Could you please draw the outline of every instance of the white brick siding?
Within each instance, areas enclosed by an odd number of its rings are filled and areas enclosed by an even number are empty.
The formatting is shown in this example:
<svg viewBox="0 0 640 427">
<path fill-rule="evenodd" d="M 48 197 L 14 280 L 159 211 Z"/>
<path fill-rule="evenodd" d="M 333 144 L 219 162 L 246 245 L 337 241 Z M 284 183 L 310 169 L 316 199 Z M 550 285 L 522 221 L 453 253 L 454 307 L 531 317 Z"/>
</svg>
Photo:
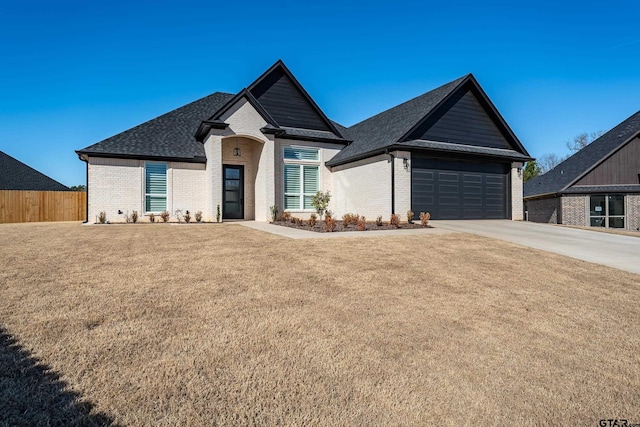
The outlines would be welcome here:
<svg viewBox="0 0 640 427">
<path fill-rule="evenodd" d="M 411 208 L 411 152 L 397 151 L 392 153 L 395 158 L 394 162 L 395 196 L 395 213 L 400 217 L 401 221 L 405 221 L 407 217 L 407 213 Z M 407 166 L 405 168 L 405 159 L 406 159 Z M 415 215 L 419 215 L 419 213 L 415 211 Z"/>
<path fill-rule="evenodd" d="M 184 213 L 187 209 L 191 213 L 191 217 L 194 218 L 194 214 L 198 211 L 204 212 L 206 208 L 206 177 L 205 164 L 198 163 L 170 162 L 168 165 L 168 185 L 169 193 L 168 207 L 173 215 L 177 209 L 181 209 Z"/>
<path fill-rule="evenodd" d="M 524 219 L 523 192 L 523 181 L 522 177 L 523 173 L 522 171 L 523 163 L 512 163 L 510 176 L 511 178 L 511 219 L 514 220 L 520 221 Z"/>
</svg>

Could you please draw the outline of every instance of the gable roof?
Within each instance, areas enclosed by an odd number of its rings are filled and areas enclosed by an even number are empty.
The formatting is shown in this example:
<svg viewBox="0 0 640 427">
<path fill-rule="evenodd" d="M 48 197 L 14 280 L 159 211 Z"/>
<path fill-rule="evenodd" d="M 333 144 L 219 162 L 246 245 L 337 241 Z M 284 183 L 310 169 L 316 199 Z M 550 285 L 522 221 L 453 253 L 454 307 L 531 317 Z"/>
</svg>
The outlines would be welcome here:
<svg viewBox="0 0 640 427">
<path fill-rule="evenodd" d="M 526 160 L 530 159 L 529 155 L 490 101 L 471 73 L 426 93 L 376 115 L 350 127 L 344 132 L 353 142 L 330 160 L 327 164 L 333 166 L 343 164 L 383 152 L 387 149 L 409 147 L 433 150 L 434 144 L 438 146 L 438 151 L 464 151 L 473 152 L 511 159 Z M 432 141 L 414 140 L 409 138 L 422 125 L 449 99 L 457 92 L 463 90 L 470 90 L 470 87 L 475 91 L 484 103 L 491 114 L 493 119 L 503 130 L 517 150 L 507 150 L 487 152 L 480 147 L 464 148 L 462 144 Z"/>
<path fill-rule="evenodd" d="M 177 160 L 188 162 L 206 162 L 204 146 L 196 141 L 194 134 L 201 122 L 233 98 L 232 94 L 217 92 L 164 114 L 116 135 L 75 152 L 80 155 L 84 154 L 94 156 L 128 158 L 151 158 Z"/>
<path fill-rule="evenodd" d="M 339 143 L 349 143 L 334 124 L 323 112 L 285 65 L 282 60 L 279 60 L 249 86 L 243 89 L 215 112 L 207 120 L 203 120 L 196 133 L 195 137 L 197 141 L 202 142 L 211 128 L 224 128 L 228 125 L 222 121 L 222 116 L 242 98 L 246 99 L 263 118 L 269 124 L 261 130 L 266 133 L 272 133 L 284 138 L 305 139 L 327 141 Z"/>
<path fill-rule="evenodd" d="M 1 151 L 0 152 L 0 190 L 15 190 L 38 191 L 69 191 L 69 188 L 36 170 L 12 157 Z"/>
<path fill-rule="evenodd" d="M 524 182 L 523 192 L 525 198 L 554 194 L 565 192 L 571 192 L 569 187 L 623 146 L 640 134 L 640 110 L 606 133 L 559 164 L 553 169 L 544 174 Z"/>
</svg>

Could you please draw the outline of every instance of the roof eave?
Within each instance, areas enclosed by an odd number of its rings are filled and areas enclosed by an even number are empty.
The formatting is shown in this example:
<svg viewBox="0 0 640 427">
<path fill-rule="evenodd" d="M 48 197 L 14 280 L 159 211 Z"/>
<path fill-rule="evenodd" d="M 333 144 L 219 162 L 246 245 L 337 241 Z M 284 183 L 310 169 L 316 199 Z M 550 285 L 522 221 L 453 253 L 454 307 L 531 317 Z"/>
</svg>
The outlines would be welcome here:
<svg viewBox="0 0 640 427">
<path fill-rule="evenodd" d="M 162 156 L 144 155 L 132 154 L 110 153 L 91 152 L 82 150 L 77 150 L 76 152 L 81 160 L 85 160 L 80 156 L 85 156 L 88 162 L 89 157 L 110 158 L 132 159 L 158 161 L 175 161 L 189 163 L 206 163 L 206 158 L 201 156 L 188 157 L 170 156 Z"/>
</svg>

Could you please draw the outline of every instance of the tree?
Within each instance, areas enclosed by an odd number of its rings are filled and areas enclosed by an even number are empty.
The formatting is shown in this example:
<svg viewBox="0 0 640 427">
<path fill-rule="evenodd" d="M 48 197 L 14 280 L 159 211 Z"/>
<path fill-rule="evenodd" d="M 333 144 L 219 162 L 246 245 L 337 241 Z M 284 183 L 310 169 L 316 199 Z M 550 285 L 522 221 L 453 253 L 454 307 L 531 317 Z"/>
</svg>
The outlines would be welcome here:
<svg viewBox="0 0 640 427">
<path fill-rule="evenodd" d="M 574 153 L 580 150 L 588 145 L 592 142 L 597 139 L 605 133 L 604 131 L 600 130 L 598 131 L 589 133 L 585 132 L 576 135 L 573 139 L 566 142 L 567 146 L 572 153 Z"/>
<path fill-rule="evenodd" d="M 535 160 L 526 163 L 525 167 L 523 171 L 523 182 L 525 182 L 541 174 L 541 171 Z"/>
<path fill-rule="evenodd" d="M 71 191 L 86 192 L 86 185 L 79 185 L 75 186 L 71 186 L 70 189 Z"/>
<path fill-rule="evenodd" d="M 539 166 L 541 174 L 543 174 L 549 171 L 554 168 L 560 163 L 566 159 L 566 157 L 561 157 L 554 153 L 550 153 L 544 155 L 537 159 L 537 165 Z"/>
</svg>

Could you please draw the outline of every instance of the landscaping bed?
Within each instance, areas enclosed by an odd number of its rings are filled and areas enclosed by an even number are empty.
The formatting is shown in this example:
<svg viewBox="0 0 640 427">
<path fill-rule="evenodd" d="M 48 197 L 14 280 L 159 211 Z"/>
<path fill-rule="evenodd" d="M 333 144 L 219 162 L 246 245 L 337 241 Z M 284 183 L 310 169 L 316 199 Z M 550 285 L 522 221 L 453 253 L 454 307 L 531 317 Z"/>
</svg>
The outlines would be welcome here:
<svg viewBox="0 0 640 427">
<path fill-rule="evenodd" d="M 377 225 L 375 221 L 367 221 L 365 230 L 358 230 L 357 225 L 350 223 L 345 226 L 344 221 L 337 221 L 336 219 L 334 232 L 363 231 L 395 230 L 398 229 L 409 229 L 432 228 L 429 224 L 425 227 L 418 222 L 410 223 L 400 223 L 398 227 L 393 226 L 388 222 L 384 222 L 380 225 Z M 272 222 L 272 224 L 304 230 L 322 233 L 329 232 L 327 229 L 324 221 L 317 221 L 315 225 L 311 226 L 307 221 L 298 222 L 280 220 Z"/>
</svg>

